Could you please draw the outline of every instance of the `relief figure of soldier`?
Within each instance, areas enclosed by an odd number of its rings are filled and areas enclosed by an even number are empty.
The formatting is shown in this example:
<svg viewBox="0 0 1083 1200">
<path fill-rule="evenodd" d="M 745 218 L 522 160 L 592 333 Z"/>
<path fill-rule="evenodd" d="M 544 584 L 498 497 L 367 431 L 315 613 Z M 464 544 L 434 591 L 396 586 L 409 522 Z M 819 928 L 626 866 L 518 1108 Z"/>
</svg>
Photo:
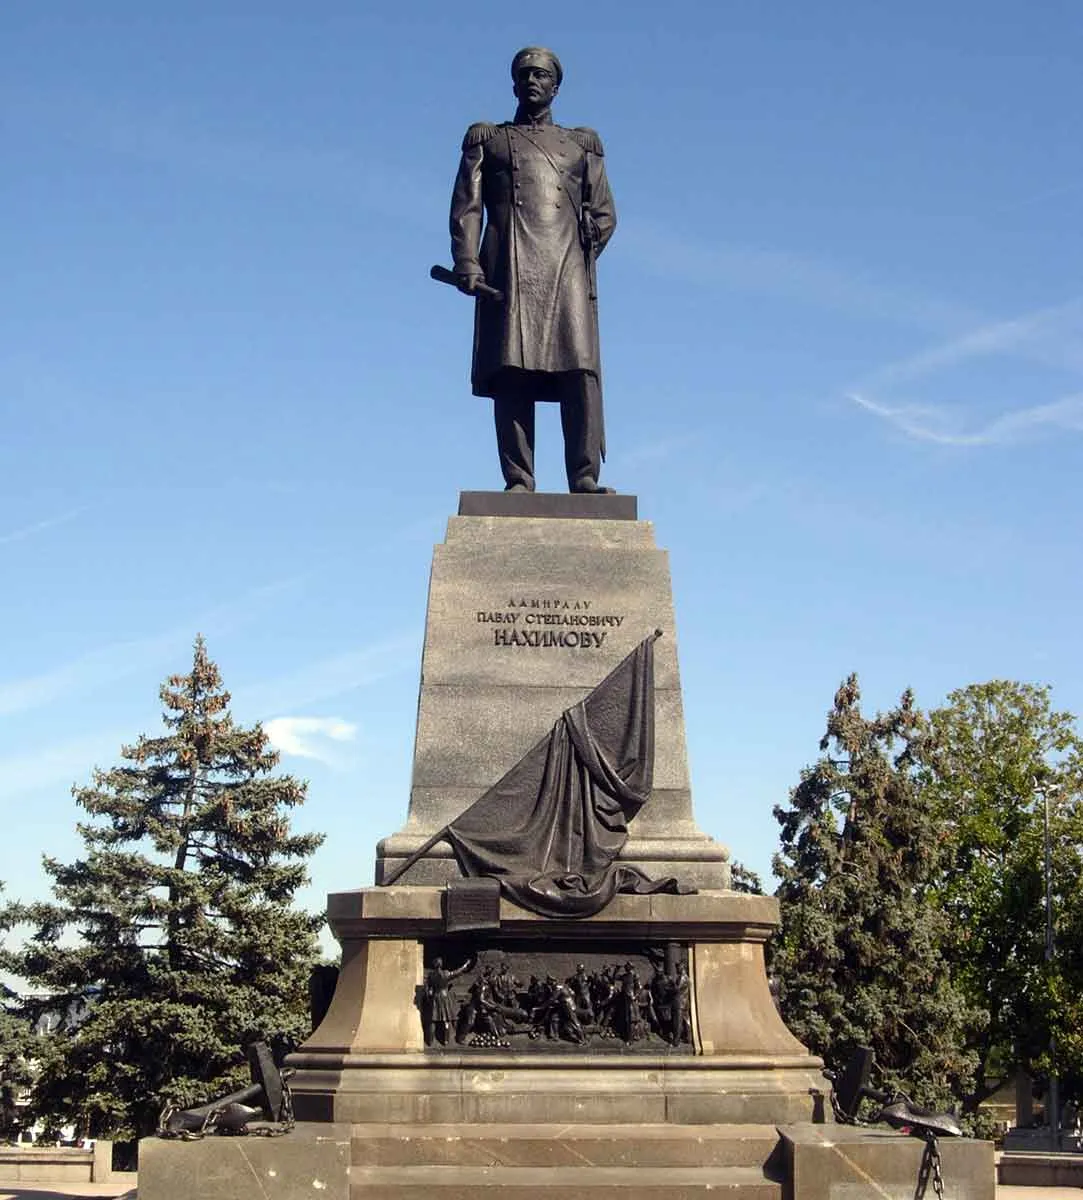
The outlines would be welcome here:
<svg viewBox="0 0 1083 1200">
<path fill-rule="evenodd" d="M 422 1009 L 423 1031 L 426 1045 L 432 1045 L 436 1041 L 443 1045 L 447 1044 L 450 1030 L 455 1020 L 454 1002 L 451 989 L 453 981 L 473 968 L 476 963 L 476 957 L 456 969 L 446 969 L 442 958 L 437 957 L 426 974 L 423 986 L 423 1005 Z"/>
</svg>

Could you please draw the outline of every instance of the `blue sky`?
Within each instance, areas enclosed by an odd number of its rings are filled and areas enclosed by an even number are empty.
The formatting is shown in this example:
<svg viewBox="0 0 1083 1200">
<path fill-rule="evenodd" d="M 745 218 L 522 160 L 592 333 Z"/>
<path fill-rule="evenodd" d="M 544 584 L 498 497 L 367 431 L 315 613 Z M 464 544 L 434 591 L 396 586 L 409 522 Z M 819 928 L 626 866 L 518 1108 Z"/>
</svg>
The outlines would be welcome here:
<svg viewBox="0 0 1083 1200">
<path fill-rule="evenodd" d="M 671 556 L 694 795 L 699 823 L 762 873 L 777 843 L 772 811 L 814 756 L 837 682 L 856 669 L 869 709 L 887 706 L 909 685 L 926 708 L 957 687 L 999 676 L 1052 684 L 1057 706 L 1083 712 L 1079 496 L 1083 422 L 1083 167 L 1079 151 L 1083 11 L 1076 0 L 914 0 L 910 3 L 580 3 L 463 5 L 266 0 L 12 0 L 0 8 L 4 185 L 0 195 L 0 575 L 0 802 L 9 821 L 0 866 L 10 896 L 42 895 L 41 852 L 71 859 L 78 851 L 70 786 L 117 760 L 121 744 L 157 727 L 160 680 L 189 665 L 191 640 L 201 630 L 232 691 L 237 719 L 270 721 L 286 767 L 311 780 L 302 826 L 328 832 L 304 900 L 371 882 L 375 842 L 405 820 L 428 568 L 460 490 L 500 487 L 487 404 L 468 395 L 470 304 L 426 278 L 430 263 L 447 261 L 446 209 L 462 133 L 470 122 L 511 116 L 509 57 L 523 43 L 551 44 L 566 68 L 556 119 L 601 131 L 621 223 L 599 270 L 610 457 L 604 480 L 634 494 Z M 540 486 L 562 488 L 557 413 L 546 408 L 539 433 Z"/>
</svg>

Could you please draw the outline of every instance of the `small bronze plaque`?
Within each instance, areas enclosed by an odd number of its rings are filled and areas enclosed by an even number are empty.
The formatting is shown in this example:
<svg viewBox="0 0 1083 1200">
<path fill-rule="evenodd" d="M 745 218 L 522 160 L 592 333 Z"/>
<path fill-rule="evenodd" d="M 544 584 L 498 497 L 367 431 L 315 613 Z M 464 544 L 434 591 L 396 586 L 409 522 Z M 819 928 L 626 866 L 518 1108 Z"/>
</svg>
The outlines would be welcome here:
<svg viewBox="0 0 1083 1200">
<path fill-rule="evenodd" d="M 448 933 L 493 929 L 498 929 L 500 924 L 500 887 L 498 879 L 486 877 L 455 880 L 447 884 L 445 896 L 445 924 Z"/>
</svg>

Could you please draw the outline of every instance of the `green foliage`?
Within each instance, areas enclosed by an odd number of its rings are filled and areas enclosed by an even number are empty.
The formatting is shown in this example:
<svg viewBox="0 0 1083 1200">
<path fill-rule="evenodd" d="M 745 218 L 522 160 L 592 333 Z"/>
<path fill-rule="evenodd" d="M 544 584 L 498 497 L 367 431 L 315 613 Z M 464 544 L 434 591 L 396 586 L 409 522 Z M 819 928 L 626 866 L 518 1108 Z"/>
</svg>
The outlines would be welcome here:
<svg viewBox="0 0 1083 1200">
<path fill-rule="evenodd" d="M 14 1139 L 20 1131 L 22 1122 L 16 1102 L 21 1092 L 31 1082 L 34 1057 L 35 1040 L 31 1024 L 22 1012 L 19 998 L 6 984 L 0 983 L 0 1142 Z M 6 933 L 11 926 L 7 908 L 0 908 L 0 934 Z M 4 887 L 0 883 L 0 895 Z"/>
<path fill-rule="evenodd" d="M 286 1049 L 307 1035 L 307 979 L 318 958 L 316 936 L 321 921 L 290 907 L 296 891 L 306 880 L 306 862 L 323 837 L 291 834 L 289 815 L 305 798 L 305 785 L 292 777 L 272 774 L 278 760 L 261 728 L 235 725 L 219 673 L 199 637 L 190 674 L 170 677 L 160 690 L 166 732 L 122 749 L 123 765 L 94 772 L 91 785 L 73 789 L 77 803 L 90 817 L 76 826 L 85 844 L 85 856 L 68 865 L 46 857 L 55 901 L 13 907 L 8 916 L 33 926 L 33 937 L 6 964 L 39 994 L 29 1009 L 67 1011 L 82 1002 L 86 1014 L 43 1040 L 33 1102 L 38 1116 L 59 1124 L 70 1121 L 90 1135 L 132 1140 L 153 1130 L 160 1110 L 166 1103 L 189 1104 L 226 1092 L 244 1081 L 240 1047 L 257 1038 Z"/>
<path fill-rule="evenodd" d="M 969 1043 L 979 1056 L 976 1084 L 967 1106 L 972 1108 L 1012 1075 L 1017 1065 L 1036 1075 L 1049 1070 L 1049 1035 L 1055 1033 L 1065 1098 L 1078 1092 L 1083 1076 L 1083 772 L 1083 746 L 1071 714 L 1052 710 L 1048 688 L 1007 681 L 992 681 L 951 692 L 946 705 L 930 714 L 928 735 L 923 745 L 921 781 L 931 806 L 950 839 L 950 860 L 936 890 L 949 922 L 946 946 L 955 975 L 972 1003 L 985 1012 L 985 1022 L 971 1029 Z M 1043 853 L 1044 801 L 1049 805 L 1057 952 L 1051 965 L 1046 965 Z"/>
<path fill-rule="evenodd" d="M 764 891 L 762 880 L 758 873 L 752 870 L 739 861 L 734 861 L 731 865 L 731 887 L 733 891 L 746 894 L 763 895 Z"/>
<path fill-rule="evenodd" d="M 820 747 L 823 757 L 804 771 L 787 807 L 774 809 L 781 828 L 781 849 L 774 862 L 783 919 L 771 964 L 779 982 L 780 1007 L 792 1031 L 833 1068 L 841 1067 L 858 1044 L 873 1047 L 884 1086 L 905 1088 L 919 1104 L 945 1105 L 969 1087 L 974 1058 L 963 1049 L 963 1029 L 975 1018 L 951 979 L 942 947 L 947 921 L 931 892 L 947 853 L 942 835 L 916 782 L 914 758 L 924 722 L 908 691 L 895 709 L 868 719 L 861 714 L 857 677 L 852 675 L 839 688 Z"/>
</svg>

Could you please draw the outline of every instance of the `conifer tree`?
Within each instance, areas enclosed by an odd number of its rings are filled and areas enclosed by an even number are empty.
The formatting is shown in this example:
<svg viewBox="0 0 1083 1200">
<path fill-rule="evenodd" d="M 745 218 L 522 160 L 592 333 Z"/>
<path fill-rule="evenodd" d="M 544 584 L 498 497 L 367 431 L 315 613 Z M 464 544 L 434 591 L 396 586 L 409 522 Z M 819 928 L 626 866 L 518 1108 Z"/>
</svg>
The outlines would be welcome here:
<svg viewBox="0 0 1083 1200">
<path fill-rule="evenodd" d="M 16 1138 L 23 1124 L 18 1102 L 23 1090 L 30 1083 L 34 1046 L 33 1027 L 23 1011 L 20 999 L 16 992 L 4 982 L 0 981 L 0 1142 Z M 0 906 L 0 936 L 10 929 L 9 908 Z M 4 887 L 0 883 L 0 895 Z"/>
<path fill-rule="evenodd" d="M 762 880 L 758 873 L 754 871 L 741 862 L 736 860 L 731 863 L 731 879 L 730 886 L 733 891 L 746 894 L 763 895 L 764 891 Z"/>
<path fill-rule="evenodd" d="M 76 826 L 86 850 L 70 865 L 45 857 L 55 900 L 13 908 L 8 915 L 34 927 L 33 936 L 6 964 L 38 994 L 31 1007 L 82 1016 L 63 1022 L 44 1051 L 32 1101 L 37 1115 L 58 1125 L 69 1122 L 88 1135 L 133 1139 L 151 1132 L 165 1103 L 188 1104 L 220 1095 L 244 1082 L 241 1047 L 258 1038 L 286 1050 L 307 1035 L 307 981 L 317 955 L 316 933 L 322 921 L 291 907 L 295 893 L 306 881 L 306 863 L 323 836 L 290 833 L 290 812 L 305 800 L 305 783 L 273 772 L 278 759 L 261 727 L 235 725 L 221 678 L 199 637 L 190 674 L 171 676 L 160 689 L 165 733 L 122 748 L 123 764 L 94 772 L 90 785 L 72 789 L 77 803 L 89 816 Z"/>
<path fill-rule="evenodd" d="M 905 1089 L 917 1102 L 944 1105 L 968 1089 L 973 1061 L 962 1049 L 962 1028 L 971 1015 L 953 982 L 941 947 L 945 921 L 930 892 L 943 862 L 942 834 L 914 781 L 913 753 L 924 723 L 909 691 L 896 708 L 869 719 L 861 714 L 858 681 L 853 674 L 839 687 L 820 747 L 823 756 L 804 772 L 787 808 L 774 809 L 781 828 L 781 851 L 774 859 L 782 921 L 772 961 L 783 1014 L 793 1032 L 833 1068 L 841 1068 L 857 1044 L 873 1047 L 884 1087 Z"/>
</svg>

